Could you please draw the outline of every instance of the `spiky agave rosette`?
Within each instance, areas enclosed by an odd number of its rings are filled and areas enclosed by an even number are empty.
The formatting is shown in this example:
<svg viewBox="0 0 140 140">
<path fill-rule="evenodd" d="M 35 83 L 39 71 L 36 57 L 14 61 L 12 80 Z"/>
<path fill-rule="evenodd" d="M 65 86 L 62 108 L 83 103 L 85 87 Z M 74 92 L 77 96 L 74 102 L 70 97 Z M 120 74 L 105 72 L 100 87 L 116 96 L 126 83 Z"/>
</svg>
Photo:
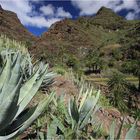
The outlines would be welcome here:
<svg viewBox="0 0 140 140">
<path fill-rule="evenodd" d="M 38 105 L 33 107 L 26 112 L 22 113 L 26 108 L 29 103 L 36 93 L 41 85 L 45 75 L 47 75 L 48 71 L 48 65 L 44 65 L 42 68 L 38 68 L 26 81 L 23 81 L 23 73 L 21 69 L 22 65 L 22 56 L 21 52 L 13 53 L 7 51 L 5 57 L 5 63 L 1 71 L 0 76 L 0 139 L 8 139 L 18 135 L 31 125 L 31 124 L 41 113 L 44 109 L 51 102 L 54 95 L 54 93 L 52 93 L 38 104 Z"/>
</svg>

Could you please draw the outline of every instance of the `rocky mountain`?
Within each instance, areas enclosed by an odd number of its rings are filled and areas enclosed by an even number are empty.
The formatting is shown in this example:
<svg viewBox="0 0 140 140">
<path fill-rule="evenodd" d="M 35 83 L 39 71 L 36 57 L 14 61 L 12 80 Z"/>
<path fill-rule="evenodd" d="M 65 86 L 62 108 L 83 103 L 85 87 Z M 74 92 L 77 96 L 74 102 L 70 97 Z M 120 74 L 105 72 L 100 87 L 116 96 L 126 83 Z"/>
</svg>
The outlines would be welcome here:
<svg viewBox="0 0 140 140">
<path fill-rule="evenodd" d="M 31 52 L 39 57 L 41 56 L 43 58 L 48 61 L 52 63 L 63 63 L 71 59 L 73 59 L 69 61 L 78 61 L 78 62 L 82 61 L 91 50 L 93 51 L 100 50 L 102 57 L 103 55 L 107 62 L 109 60 L 107 59 L 112 59 L 110 56 L 113 52 L 115 50 L 126 45 L 123 42 L 123 41 L 129 33 L 131 29 L 135 31 L 135 27 L 139 25 L 140 21 L 138 20 L 128 21 L 122 17 L 113 12 L 112 10 L 108 8 L 102 7 L 97 13 L 95 16 L 87 17 L 79 17 L 79 18 L 75 20 L 67 19 L 54 23 L 47 32 L 43 33 L 40 38 L 37 42 L 35 46 L 31 48 Z"/>
<path fill-rule="evenodd" d="M 87 57 L 91 55 L 90 53 L 92 52 L 97 55 L 109 65 L 112 66 L 112 64 L 115 61 L 117 68 L 122 57 L 127 57 L 126 54 L 133 51 L 132 50 L 125 47 L 130 46 L 133 42 L 137 43 L 137 41 L 140 35 L 139 34 L 140 20 L 133 20 L 129 21 L 118 15 L 110 9 L 104 7 L 100 8 L 95 16 L 81 17 L 75 20 L 69 19 L 65 19 L 61 21 L 55 23 L 50 27 L 48 31 L 44 33 L 38 38 L 32 35 L 21 23 L 16 14 L 10 11 L 4 10 L 0 5 L 0 34 L 4 34 L 13 39 L 24 42 L 33 47 L 30 47 L 30 51 L 35 57 L 43 59 L 53 65 L 56 64 L 66 64 L 72 66 L 74 63 L 82 65 L 84 64 Z"/>
<path fill-rule="evenodd" d="M 0 5 L 0 35 L 5 35 L 10 38 L 13 39 L 18 40 L 16 41 L 21 41 L 29 44 L 33 43 L 36 39 L 36 37 L 27 30 L 21 23 L 16 14 L 16 13 L 10 11 L 4 10 Z"/>
</svg>

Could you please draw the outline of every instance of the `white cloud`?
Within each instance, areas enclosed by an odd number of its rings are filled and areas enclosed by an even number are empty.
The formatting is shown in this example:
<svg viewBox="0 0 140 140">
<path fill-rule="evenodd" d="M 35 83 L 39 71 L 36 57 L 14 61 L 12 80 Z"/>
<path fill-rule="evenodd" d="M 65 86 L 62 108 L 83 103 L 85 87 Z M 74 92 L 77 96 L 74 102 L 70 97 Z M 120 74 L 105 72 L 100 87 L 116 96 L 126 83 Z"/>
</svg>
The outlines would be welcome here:
<svg viewBox="0 0 140 140">
<path fill-rule="evenodd" d="M 62 8 L 64 7 L 60 7 L 56 10 L 58 11 L 56 12 L 58 17 L 63 17 L 72 18 L 72 15 L 68 12 L 67 12 Z"/>
<path fill-rule="evenodd" d="M 64 18 L 67 17 L 68 18 L 72 18 L 72 16 L 69 12 L 65 11 L 63 7 L 61 7 L 55 8 L 53 5 L 49 4 L 46 6 L 44 6 L 40 7 L 40 11 L 46 16 L 51 16 L 59 18 L 58 17 Z"/>
<path fill-rule="evenodd" d="M 47 16 L 51 16 L 55 14 L 54 13 L 55 8 L 50 4 L 46 5 L 48 6 L 44 6 L 40 7 L 40 11 L 45 15 Z"/>
<path fill-rule="evenodd" d="M 32 17 L 26 16 L 22 18 L 25 20 L 22 20 L 21 18 L 21 20 L 24 25 L 35 26 L 40 28 L 43 27 L 47 27 L 47 28 L 51 26 L 51 25 L 57 21 L 60 21 L 62 19 L 60 18 L 50 18 L 46 19 L 46 18 L 42 16 L 38 16 Z"/>
<path fill-rule="evenodd" d="M 3 9 L 9 10 L 14 12 L 17 13 L 18 18 L 19 18 L 23 25 L 28 25 L 37 27 L 41 28 L 42 27 L 47 27 L 47 28 L 51 26 L 51 25 L 57 21 L 63 20 L 62 19 L 66 16 L 62 17 L 64 16 L 60 17 L 57 17 L 54 12 L 55 9 L 54 8 L 52 5 L 48 5 L 46 6 L 40 7 L 40 9 L 43 14 L 38 13 L 35 11 L 34 10 L 34 5 L 32 5 L 31 1 L 35 2 L 39 2 L 39 0 L 0 0 L 0 4 L 1 4 Z M 50 17 L 45 17 L 47 15 Z M 68 13 L 67 14 L 68 16 Z"/>
<path fill-rule="evenodd" d="M 28 13 L 32 11 L 32 7 L 30 6 L 28 1 L 24 0 L 0 0 L 0 3 L 4 9 L 12 11 L 18 14 L 19 15 Z"/>
<path fill-rule="evenodd" d="M 135 13 L 131 12 L 129 12 L 126 16 L 127 19 L 130 20 L 134 19 L 135 17 Z"/>
<path fill-rule="evenodd" d="M 99 9 L 103 6 L 113 9 L 116 12 L 118 12 L 124 9 L 128 10 L 132 10 L 135 12 L 127 13 L 130 14 L 125 17 L 130 19 L 130 16 L 134 19 L 140 11 L 140 6 L 139 8 L 137 1 L 139 0 L 99 0 L 101 1 L 97 0 L 71 0 L 71 1 L 73 5 L 74 6 L 80 10 L 80 15 L 91 15 L 96 14 Z"/>
</svg>

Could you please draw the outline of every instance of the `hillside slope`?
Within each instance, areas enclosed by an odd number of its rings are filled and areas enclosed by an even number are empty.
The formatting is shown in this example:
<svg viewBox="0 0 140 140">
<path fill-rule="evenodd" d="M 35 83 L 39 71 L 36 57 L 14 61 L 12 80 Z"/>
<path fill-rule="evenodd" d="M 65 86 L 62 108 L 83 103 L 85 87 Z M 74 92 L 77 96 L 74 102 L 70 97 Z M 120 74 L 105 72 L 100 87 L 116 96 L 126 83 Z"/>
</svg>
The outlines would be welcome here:
<svg viewBox="0 0 140 140">
<path fill-rule="evenodd" d="M 40 39 L 37 41 L 36 46 L 35 46 L 31 48 L 31 52 L 38 57 L 42 57 L 43 58 L 49 62 L 53 63 L 63 63 L 68 61 L 68 59 L 72 59 L 76 61 L 82 61 L 87 56 L 89 52 L 93 51 L 97 51 L 97 50 L 102 53 L 103 52 L 102 56 L 108 61 L 108 58 L 111 59 L 110 57 L 115 48 L 116 49 L 117 49 L 126 45 L 123 42 L 123 41 L 129 33 L 131 29 L 135 31 L 135 26 L 139 25 L 140 21 L 139 20 L 135 21 L 128 21 L 122 17 L 113 12 L 112 10 L 108 8 L 103 7 L 97 12 L 96 16 L 86 17 L 79 17 L 79 18 L 75 20 L 67 19 L 57 22 L 52 25 L 48 31 L 42 34 Z"/>
<path fill-rule="evenodd" d="M 0 5 L 0 35 L 5 35 L 10 38 L 13 39 L 18 40 L 16 41 L 21 41 L 26 43 L 31 44 L 36 40 L 36 37 L 27 30 L 21 23 L 16 14 L 16 13 L 10 11 L 4 10 Z"/>
<path fill-rule="evenodd" d="M 42 34 L 41 37 L 36 37 L 29 32 L 21 23 L 16 14 L 10 11 L 4 10 L 0 5 L 0 35 L 5 35 L 14 40 L 21 41 L 29 45 L 30 51 L 37 59 L 43 59 L 53 65 L 58 64 L 65 64 L 71 66 L 75 63 L 81 66 L 85 67 L 87 61 L 84 60 L 89 59 L 90 62 L 95 60 L 91 58 L 94 54 L 101 58 L 107 65 L 112 66 L 115 60 L 115 64 L 117 68 L 123 59 L 128 57 L 133 47 L 129 48 L 130 45 L 133 46 L 133 44 L 139 44 L 139 38 L 140 34 L 139 30 L 140 24 L 140 20 L 136 20 L 128 21 L 122 17 L 113 12 L 111 9 L 103 7 L 99 9 L 99 10 L 95 16 L 85 17 L 80 17 L 75 20 L 69 19 L 65 19 L 61 21 L 55 23 L 50 27 L 48 31 Z M 91 55 L 91 57 L 87 57 Z M 139 49 L 139 45 L 138 46 Z"/>
</svg>

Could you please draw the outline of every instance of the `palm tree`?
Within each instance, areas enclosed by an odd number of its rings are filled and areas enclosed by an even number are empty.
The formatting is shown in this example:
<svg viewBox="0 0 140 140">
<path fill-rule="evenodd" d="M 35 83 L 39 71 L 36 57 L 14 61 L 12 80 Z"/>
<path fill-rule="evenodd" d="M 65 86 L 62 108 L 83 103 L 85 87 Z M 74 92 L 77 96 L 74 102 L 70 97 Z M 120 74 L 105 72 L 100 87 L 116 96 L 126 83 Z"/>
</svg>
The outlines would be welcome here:
<svg viewBox="0 0 140 140">
<path fill-rule="evenodd" d="M 111 76 L 108 82 L 108 86 L 110 91 L 110 101 L 113 106 L 118 108 L 121 111 L 126 111 L 127 109 L 126 103 L 125 99 L 127 94 L 129 90 L 128 89 L 128 84 L 123 74 L 119 72 L 114 72 Z"/>
</svg>

